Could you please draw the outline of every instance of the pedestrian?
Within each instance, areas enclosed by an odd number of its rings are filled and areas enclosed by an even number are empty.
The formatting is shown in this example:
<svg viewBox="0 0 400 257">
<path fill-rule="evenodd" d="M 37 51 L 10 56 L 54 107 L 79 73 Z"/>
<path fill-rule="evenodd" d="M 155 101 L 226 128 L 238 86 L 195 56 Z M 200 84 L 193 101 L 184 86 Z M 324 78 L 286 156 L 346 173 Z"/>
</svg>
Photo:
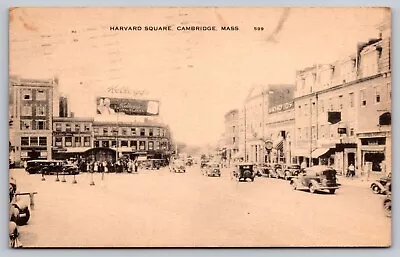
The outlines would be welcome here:
<svg viewBox="0 0 400 257">
<path fill-rule="evenodd" d="M 135 172 L 138 172 L 138 164 L 139 166 L 137 159 L 135 159 L 134 164 L 135 168 Z"/>
<path fill-rule="evenodd" d="M 98 172 L 98 163 L 96 162 L 94 162 L 93 169 L 94 172 Z"/>
<path fill-rule="evenodd" d="M 355 175 L 355 167 L 352 162 L 351 164 L 350 162 L 349 168 L 348 166 L 348 170 L 349 176 L 354 177 Z"/>
</svg>

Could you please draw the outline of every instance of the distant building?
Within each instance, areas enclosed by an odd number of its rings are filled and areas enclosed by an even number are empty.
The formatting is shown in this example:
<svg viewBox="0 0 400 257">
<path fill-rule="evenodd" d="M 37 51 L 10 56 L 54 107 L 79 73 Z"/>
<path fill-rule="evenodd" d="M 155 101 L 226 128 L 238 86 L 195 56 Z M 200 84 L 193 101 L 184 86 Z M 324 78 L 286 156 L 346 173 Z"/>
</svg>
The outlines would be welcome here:
<svg viewBox="0 0 400 257">
<path fill-rule="evenodd" d="M 228 163 L 231 163 L 235 157 L 240 157 L 238 156 L 239 148 L 239 110 L 237 109 L 233 109 L 235 110 L 231 110 L 225 114 L 224 119 L 224 123 L 225 131 L 223 137 L 224 138 L 223 143 L 225 151 L 225 157 Z"/>
<path fill-rule="evenodd" d="M 68 101 L 67 97 L 61 96 L 59 98 L 59 117 L 64 117 L 64 118 L 69 116 L 68 113 Z"/>
</svg>

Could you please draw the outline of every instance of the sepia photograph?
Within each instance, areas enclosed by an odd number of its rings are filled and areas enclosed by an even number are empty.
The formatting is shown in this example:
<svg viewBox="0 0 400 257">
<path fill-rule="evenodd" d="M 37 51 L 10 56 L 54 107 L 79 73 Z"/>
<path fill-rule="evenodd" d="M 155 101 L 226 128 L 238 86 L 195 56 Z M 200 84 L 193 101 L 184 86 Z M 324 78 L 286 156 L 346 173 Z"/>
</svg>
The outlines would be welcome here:
<svg viewBox="0 0 400 257">
<path fill-rule="evenodd" d="M 9 248 L 100 248 L 219 247 L 392 247 L 392 75 L 392 37 L 391 8 L 384 7 L 13 7 L 9 9 L 8 129 L 9 133 Z"/>
</svg>

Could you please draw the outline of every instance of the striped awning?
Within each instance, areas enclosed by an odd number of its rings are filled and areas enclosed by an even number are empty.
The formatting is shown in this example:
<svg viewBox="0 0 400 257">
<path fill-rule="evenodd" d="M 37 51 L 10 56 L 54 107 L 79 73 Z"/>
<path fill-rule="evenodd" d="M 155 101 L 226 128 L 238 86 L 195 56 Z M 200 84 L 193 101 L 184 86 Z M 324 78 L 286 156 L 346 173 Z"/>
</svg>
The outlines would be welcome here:
<svg viewBox="0 0 400 257">
<path fill-rule="evenodd" d="M 274 148 L 278 150 L 284 149 L 283 148 L 284 140 L 282 139 L 279 140 L 274 143 Z"/>
</svg>

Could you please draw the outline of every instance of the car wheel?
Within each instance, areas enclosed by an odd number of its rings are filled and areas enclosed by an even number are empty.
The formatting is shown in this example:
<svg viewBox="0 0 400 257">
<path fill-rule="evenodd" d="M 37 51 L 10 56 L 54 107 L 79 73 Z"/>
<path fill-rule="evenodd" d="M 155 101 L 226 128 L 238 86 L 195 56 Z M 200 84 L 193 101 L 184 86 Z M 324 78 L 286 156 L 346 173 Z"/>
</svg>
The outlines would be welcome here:
<svg viewBox="0 0 400 257">
<path fill-rule="evenodd" d="M 309 185 L 309 189 L 310 193 L 315 193 L 316 190 L 314 185 L 312 183 Z"/>
<path fill-rule="evenodd" d="M 378 187 L 380 186 L 374 185 L 372 188 L 373 192 L 376 194 L 380 194 L 381 192 L 380 188 Z"/>
<path fill-rule="evenodd" d="M 335 194 L 336 189 L 329 189 L 329 193 L 331 194 Z"/>
<path fill-rule="evenodd" d="M 295 181 L 292 180 L 290 183 L 293 189 L 293 190 L 297 190 L 297 187 Z"/>
<path fill-rule="evenodd" d="M 21 210 L 20 211 L 18 216 L 16 220 L 16 224 L 19 226 L 22 226 L 27 224 L 30 218 L 30 211 L 28 207 L 26 207 Z"/>
</svg>

